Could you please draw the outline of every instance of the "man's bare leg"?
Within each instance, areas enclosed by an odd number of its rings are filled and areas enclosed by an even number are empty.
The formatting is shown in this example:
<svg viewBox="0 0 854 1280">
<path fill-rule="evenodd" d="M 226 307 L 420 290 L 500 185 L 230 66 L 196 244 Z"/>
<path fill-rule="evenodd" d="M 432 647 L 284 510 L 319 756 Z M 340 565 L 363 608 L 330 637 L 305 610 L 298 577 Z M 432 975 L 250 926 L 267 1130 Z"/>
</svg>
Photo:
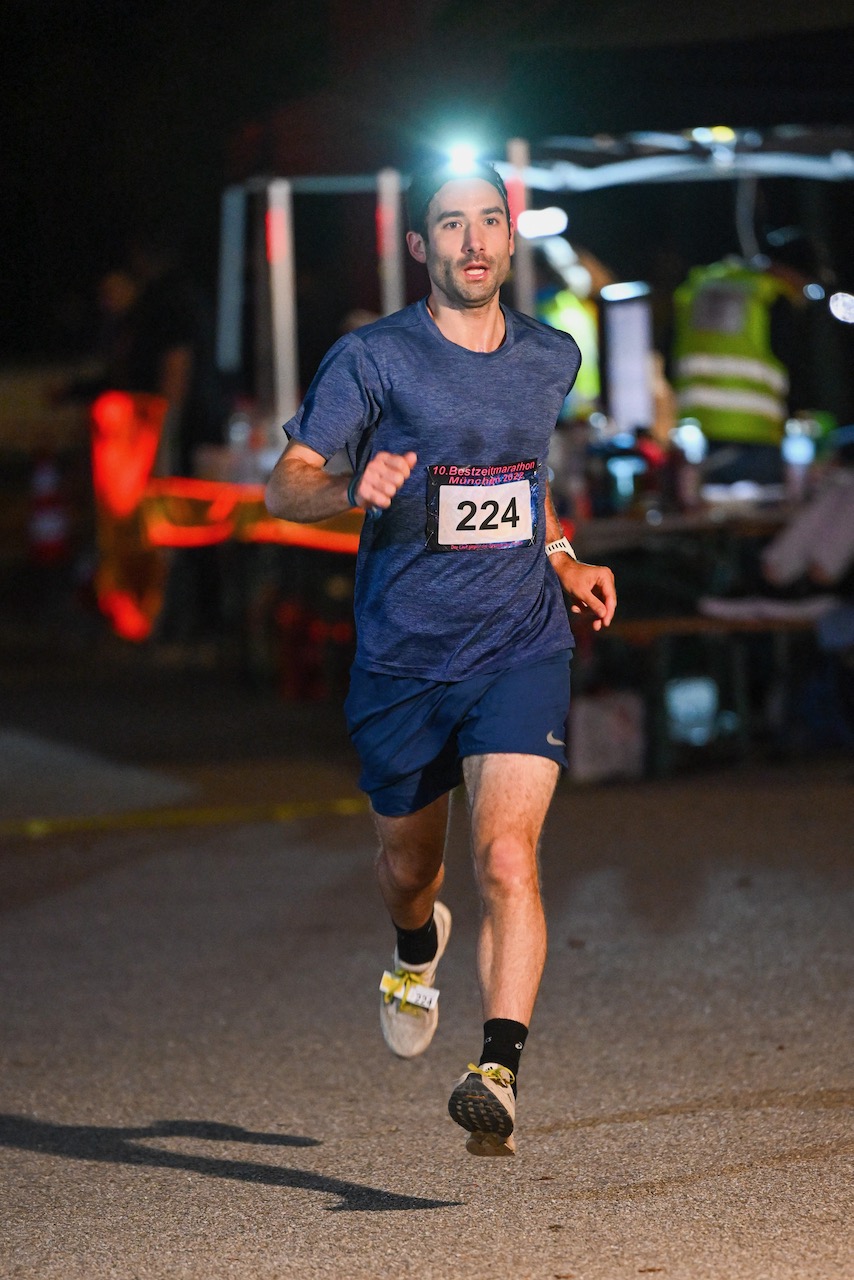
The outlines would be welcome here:
<svg viewBox="0 0 854 1280">
<path fill-rule="evenodd" d="M 400 817 L 387 817 L 374 813 L 374 820 L 380 841 L 380 849 L 377 859 L 377 874 L 383 899 L 394 924 L 403 929 L 417 929 L 428 921 L 444 878 L 444 855 L 449 813 L 449 795 L 444 795 L 431 804 L 413 814 Z"/>
<path fill-rule="evenodd" d="M 544 757 L 509 754 L 473 756 L 464 761 L 465 777 L 471 809 L 473 855 L 483 914 L 478 949 L 478 965 L 484 1021 L 493 1018 L 511 1019 L 529 1025 L 546 959 L 546 925 L 540 890 L 538 851 L 541 832 L 559 773 L 558 765 Z"/>
<path fill-rule="evenodd" d="M 547 758 L 512 754 L 492 754 L 465 759 L 464 768 L 471 809 L 472 847 L 483 913 L 477 954 L 484 1018 L 484 1050 L 478 1066 L 472 1064 L 454 1088 L 449 1101 L 450 1116 L 469 1133 L 466 1150 L 477 1156 L 512 1156 L 515 1152 L 516 1073 L 539 987 L 546 955 L 546 926 L 540 892 L 538 850 L 541 831 L 558 776 L 558 766 Z"/>
</svg>

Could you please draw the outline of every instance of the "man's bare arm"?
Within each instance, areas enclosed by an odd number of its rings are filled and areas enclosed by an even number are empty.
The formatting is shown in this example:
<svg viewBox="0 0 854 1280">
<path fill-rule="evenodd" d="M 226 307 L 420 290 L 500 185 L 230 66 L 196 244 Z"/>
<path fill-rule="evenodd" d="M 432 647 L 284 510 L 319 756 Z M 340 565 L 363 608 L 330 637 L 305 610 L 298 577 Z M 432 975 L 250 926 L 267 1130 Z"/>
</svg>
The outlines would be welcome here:
<svg viewBox="0 0 854 1280">
<path fill-rule="evenodd" d="M 347 474 L 330 474 L 324 470 L 326 460 L 322 455 L 302 444 L 290 442 L 271 473 L 266 486 L 265 499 L 269 513 L 279 518 L 306 523 L 329 518 L 348 509 L 347 490 L 350 478 Z"/>
<path fill-rule="evenodd" d="M 564 531 L 555 509 L 549 481 L 547 479 L 545 497 L 545 542 L 549 543 L 558 540 L 564 536 Z"/>
<path fill-rule="evenodd" d="M 594 566 L 580 562 L 563 552 L 557 552 L 549 558 L 551 566 L 557 574 L 563 589 L 572 599 L 571 613 L 580 614 L 589 612 L 594 615 L 593 630 L 599 630 L 610 625 L 616 606 L 616 596 L 613 572 L 605 566 Z M 559 540 L 564 534 L 554 507 L 550 489 L 547 485 L 545 506 L 546 526 L 546 543 Z"/>
<path fill-rule="evenodd" d="M 350 502 L 348 492 L 352 477 L 345 474 L 330 474 L 324 470 L 326 459 L 314 450 L 296 441 L 291 441 L 272 472 L 266 487 L 266 505 L 271 514 L 279 518 L 308 523 L 329 518 L 347 511 L 354 505 L 363 510 L 371 508 L 386 509 L 411 472 L 416 460 L 416 454 L 397 455 L 381 452 L 372 458 L 360 477 Z"/>
</svg>

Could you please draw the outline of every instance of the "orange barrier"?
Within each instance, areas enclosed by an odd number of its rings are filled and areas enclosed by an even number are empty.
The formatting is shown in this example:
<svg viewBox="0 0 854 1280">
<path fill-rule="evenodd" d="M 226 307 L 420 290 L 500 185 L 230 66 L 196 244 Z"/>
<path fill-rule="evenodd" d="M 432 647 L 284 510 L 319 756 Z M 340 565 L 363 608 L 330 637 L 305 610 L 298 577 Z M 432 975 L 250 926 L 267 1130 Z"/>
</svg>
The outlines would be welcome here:
<svg viewBox="0 0 854 1280">
<path fill-rule="evenodd" d="M 356 554 L 363 515 L 356 511 L 310 526 L 270 518 L 264 504 L 264 486 L 172 477 L 153 477 L 168 406 L 162 397 L 108 390 L 95 401 L 91 410 L 91 447 L 99 558 L 94 584 L 98 605 L 118 636 L 133 642 L 143 641 L 150 635 L 162 604 L 169 548 L 210 546 L 231 539 L 247 542 L 277 543 L 347 554 Z"/>
<path fill-rule="evenodd" d="M 117 635 L 136 643 L 148 638 L 162 604 L 166 568 L 163 556 L 148 544 L 141 517 L 140 506 L 157 454 L 168 405 L 162 397 L 111 391 L 100 396 L 91 407 L 91 443 L 93 485 L 96 507 L 98 558 L 94 587 L 98 605 Z"/>
<path fill-rule="evenodd" d="M 230 538 L 246 542 L 276 543 L 349 554 L 357 553 L 363 515 L 355 511 L 310 526 L 269 517 L 264 502 L 264 486 L 173 477 L 151 479 L 146 487 L 141 504 L 142 517 L 148 540 L 153 547 L 212 545 Z"/>
<path fill-rule="evenodd" d="M 167 401 L 160 396 L 108 391 L 96 399 L 91 408 L 92 428 L 92 466 L 94 490 L 97 504 L 117 519 L 130 517 L 138 507 L 153 469 L 168 407 Z"/>
</svg>

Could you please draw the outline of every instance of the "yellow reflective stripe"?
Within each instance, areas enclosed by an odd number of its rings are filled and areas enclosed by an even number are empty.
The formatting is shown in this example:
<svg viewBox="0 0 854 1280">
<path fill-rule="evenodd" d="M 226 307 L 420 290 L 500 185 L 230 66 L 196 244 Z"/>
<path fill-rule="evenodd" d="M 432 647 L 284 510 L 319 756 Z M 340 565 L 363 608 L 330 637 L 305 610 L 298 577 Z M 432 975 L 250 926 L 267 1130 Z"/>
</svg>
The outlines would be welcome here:
<svg viewBox="0 0 854 1280">
<path fill-rule="evenodd" d="M 241 805 L 179 809 L 160 809 L 93 815 L 5 820 L 0 823 L 0 836 L 26 838 L 34 840 L 83 832 L 130 830 L 144 828 L 183 827 L 263 822 L 288 822 L 304 818 L 330 816 L 350 816 L 367 812 L 369 807 L 365 799 L 355 797 L 334 799 L 328 801 Z"/>
<path fill-rule="evenodd" d="M 676 365 L 676 374 L 678 378 L 734 378 L 757 383 L 769 387 L 782 395 L 788 391 L 788 377 L 784 371 L 758 359 L 733 355 L 718 355 L 706 353 L 696 353 L 679 358 Z"/>
<path fill-rule="evenodd" d="M 783 420 L 786 414 L 785 402 L 770 395 L 738 389 L 716 388 L 700 385 L 696 385 L 679 391 L 678 398 L 680 408 L 686 410 L 697 407 L 755 414 L 777 422 Z"/>
</svg>

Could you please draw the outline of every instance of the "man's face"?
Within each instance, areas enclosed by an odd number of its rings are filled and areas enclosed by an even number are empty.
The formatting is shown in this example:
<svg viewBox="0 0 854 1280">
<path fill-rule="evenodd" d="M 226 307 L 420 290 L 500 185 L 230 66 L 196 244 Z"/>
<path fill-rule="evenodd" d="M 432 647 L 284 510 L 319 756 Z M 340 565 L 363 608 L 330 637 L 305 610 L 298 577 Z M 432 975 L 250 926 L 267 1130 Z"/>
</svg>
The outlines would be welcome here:
<svg viewBox="0 0 854 1280">
<path fill-rule="evenodd" d="M 497 189 L 482 178 L 461 178 L 446 183 L 432 198 L 426 214 L 426 238 L 415 232 L 408 232 L 407 241 L 412 256 L 426 265 L 433 289 L 446 304 L 459 309 L 477 308 L 486 305 L 497 293 L 509 272 L 513 246 L 513 228 L 509 225 L 503 201 Z"/>
</svg>

